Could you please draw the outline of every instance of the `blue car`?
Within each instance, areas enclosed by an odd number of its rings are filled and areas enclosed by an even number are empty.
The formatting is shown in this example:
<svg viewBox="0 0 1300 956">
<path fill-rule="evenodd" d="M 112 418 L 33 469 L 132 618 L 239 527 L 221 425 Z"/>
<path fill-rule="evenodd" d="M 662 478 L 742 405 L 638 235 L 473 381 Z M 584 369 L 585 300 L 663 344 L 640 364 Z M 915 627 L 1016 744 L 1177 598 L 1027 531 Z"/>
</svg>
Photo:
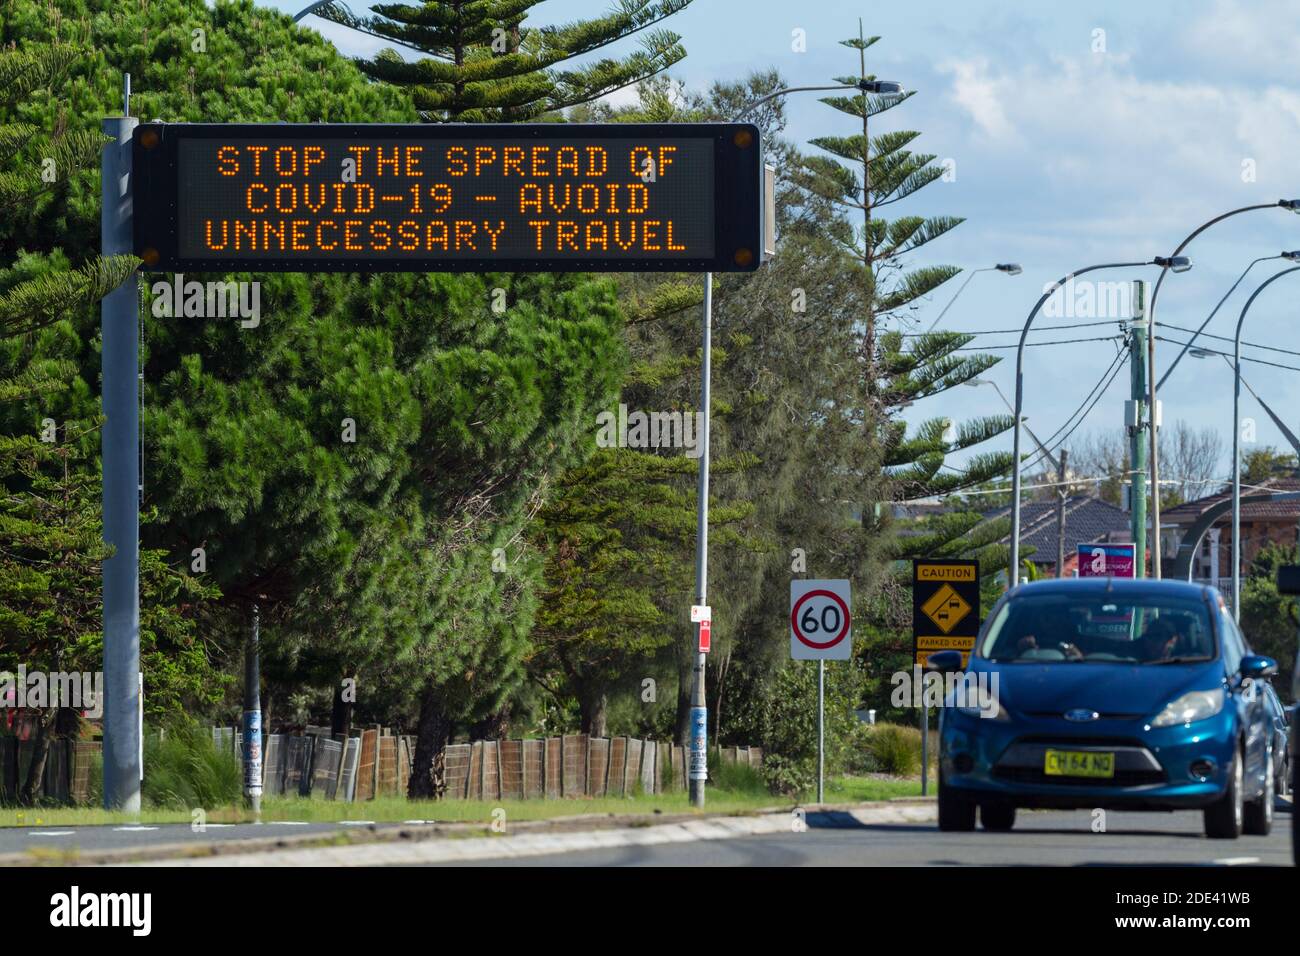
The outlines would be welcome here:
<svg viewBox="0 0 1300 956">
<path fill-rule="evenodd" d="M 965 668 L 956 650 L 932 654 L 926 666 L 944 674 L 949 694 L 940 716 L 939 828 L 950 832 L 974 829 L 977 810 L 985 830 L 1012 829 L 1017 808 L 1203 809 L 1206 836 L 1231 840 L 1243 833 L 1267 834 L 1271 828 L 1275 787 L 1274 739 L 1262 684 L 1277 671 L 1274 660 L 1253 653 L 1215 588 L 1164 580 L 1071 579 L 1026 584 L 1009 590 L 991 610 Z"/>
</svg>

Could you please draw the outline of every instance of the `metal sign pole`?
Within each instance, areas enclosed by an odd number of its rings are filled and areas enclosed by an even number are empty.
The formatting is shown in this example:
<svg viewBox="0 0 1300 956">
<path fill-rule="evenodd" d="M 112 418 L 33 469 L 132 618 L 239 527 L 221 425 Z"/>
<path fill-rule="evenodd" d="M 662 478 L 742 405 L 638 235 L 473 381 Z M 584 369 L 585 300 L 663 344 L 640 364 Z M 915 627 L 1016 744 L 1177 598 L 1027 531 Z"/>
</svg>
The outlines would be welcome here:
<svg viewBox="0 0 1300 956">
<path fill-rule="evenodd" d="M 817 802 L 820 804 L 824 802 L 824 690 L 825 664 L 824 659 L 819 659 L 818 664 L 818 767 Z"/>
<path fill-rule="evenodd" d="M 142 730 L 138 722 L 141 703 L 139 652 L 139 320 L 138 279 L 134 275 L 101 301 L 102 410 L 105 420 L 101 435 L 103 540 L 113 548 L 113 555 L 102 563 L 104 698 L 103 787 L 105 809 L 140 812 Z M 124 116 L 102 119 L 102 132 L 113 140 L 103 147 L 101 158 L 101 251 L 106 257 L 133 253 L 132 137 L 137 121 L 129 115 L 130 75 L 124 78 Z"/>
<path fill-rule="evenodd" d="M 925 689 L 923 680 L 921 688 L 922 702 L 920 710 L 921 722 L 921 795 L 925 796 L 928 792 L 928 707 L 925 703 L 924 698 Z"/>
</svg>

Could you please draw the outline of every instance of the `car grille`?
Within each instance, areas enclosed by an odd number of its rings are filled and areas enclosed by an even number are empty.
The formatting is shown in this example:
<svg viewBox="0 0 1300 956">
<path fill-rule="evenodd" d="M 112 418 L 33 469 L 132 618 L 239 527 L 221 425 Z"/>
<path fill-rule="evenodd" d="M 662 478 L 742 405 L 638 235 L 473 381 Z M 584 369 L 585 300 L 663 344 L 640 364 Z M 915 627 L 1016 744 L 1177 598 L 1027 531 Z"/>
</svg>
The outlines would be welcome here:
<svg viewBox="0 0 1300 956">
<path fill-rule="evenodd" d="M 1165 783 L 1165 776 L 1162 772 L 1153 770 L 1116 770 L 1112 778 L 1090 778 L 1048 775 L 1040 768 L 1026 767 L 995 767 L 992 772 L 995 777 L 1017 783 L 1074 786 L 1080 785 L 1114 787 L 1133 787 Z"/>
</svg>

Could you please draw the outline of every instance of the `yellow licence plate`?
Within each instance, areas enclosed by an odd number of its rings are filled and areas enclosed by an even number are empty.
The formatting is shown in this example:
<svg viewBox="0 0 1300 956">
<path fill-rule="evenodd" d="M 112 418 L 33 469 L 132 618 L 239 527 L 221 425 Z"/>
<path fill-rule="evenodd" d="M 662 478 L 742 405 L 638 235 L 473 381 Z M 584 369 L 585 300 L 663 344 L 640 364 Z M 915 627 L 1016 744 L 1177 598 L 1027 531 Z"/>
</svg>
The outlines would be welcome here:
<svg viewBox="0 0 1300 956">
<path fill-rule="evenodd" d="M 1069 751 L 1048 749 L 1045 753 L 1044 774 L 1056 776 L 1072 776 L 1092 778 L 1114 778 L 1114 753 Z"/>
</svg>

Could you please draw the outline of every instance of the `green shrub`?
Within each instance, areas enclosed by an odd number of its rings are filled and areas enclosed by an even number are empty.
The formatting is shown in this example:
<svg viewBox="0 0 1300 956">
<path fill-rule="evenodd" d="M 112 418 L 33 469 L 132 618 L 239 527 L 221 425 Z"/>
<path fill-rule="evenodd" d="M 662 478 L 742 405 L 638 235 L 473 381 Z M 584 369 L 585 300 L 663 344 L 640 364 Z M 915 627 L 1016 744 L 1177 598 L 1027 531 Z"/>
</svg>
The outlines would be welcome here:
<svg viewBox="0 0 1300 956">
<path fill-rule="evenodd" d="M 718 751 L 714 750 L 710 755 L 710 783 L 715 787 L 733 794 L 762 795 L 768 792 L 768 786 L 760 770 L 745 764 L 723 760 Z"/>
<path fill-rule="evenodd" d="M 909 776 L 919 773 L 921 764 L 921 734 L 918 728 L 885 723 L 868 728 L 864 741 L 866 751 L 879 772 L 901 776 Z"/>
<path fill-rule="evenodd" d="M 813 789 L 816 783 L 816 761 L 805 758 L 791 758 L 776 754 L 769 754 L 764 757 L 761 772 L 762 778 L 770 792 L 787 797 L 797 798 Z"/>
<path fill-rule="evenodd" d="M 169 728 L 161 735 L 154 733 L 147 734 L 144 759 L 145 775 L 142 790 L 145 800 L 156 807 L 215 808 L 230 805 L 240 800 L 242 789 L 242 769 L 239 761 L 233 754 L 217 750 L 208 729 L 191 724 L 179 724 Z"/>
</svg>

